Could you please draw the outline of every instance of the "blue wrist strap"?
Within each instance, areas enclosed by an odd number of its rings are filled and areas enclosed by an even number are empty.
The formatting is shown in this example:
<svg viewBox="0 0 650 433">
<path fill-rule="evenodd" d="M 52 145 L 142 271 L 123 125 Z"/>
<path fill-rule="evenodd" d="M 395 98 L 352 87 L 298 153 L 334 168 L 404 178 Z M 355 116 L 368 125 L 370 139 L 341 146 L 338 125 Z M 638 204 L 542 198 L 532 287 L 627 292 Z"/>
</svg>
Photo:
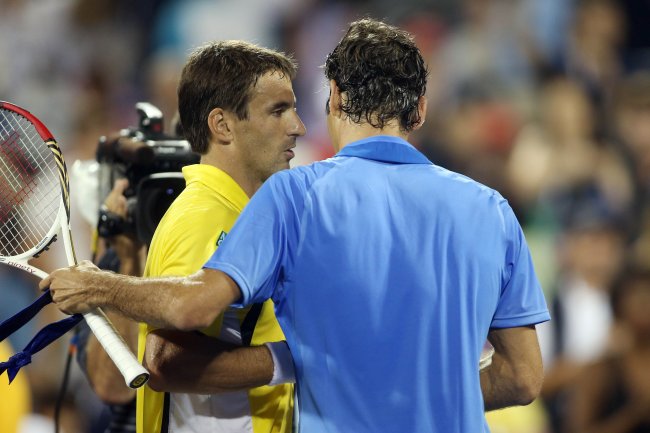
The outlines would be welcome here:
<svg viewBox="0 0 650 433">
<path fill-rule="evenodd" d="M 10 357 L 8 361 L 0 363 L 0 375 L 6 370 L 9 377 L 10 384 L 22 367 L 31 363 L 31 357 L 35 354 L 66 333 L 80 322 L 84 317 L 78 313 L 74 315 L 48 325 L 41 329 L 25 347 L 23 350 Z M 28 306 L 0 324 L 0 342 L 30 321 L 42 308 L 52 302 L 51 295 L 48 288 L 38 299 Z"/>
</svg>

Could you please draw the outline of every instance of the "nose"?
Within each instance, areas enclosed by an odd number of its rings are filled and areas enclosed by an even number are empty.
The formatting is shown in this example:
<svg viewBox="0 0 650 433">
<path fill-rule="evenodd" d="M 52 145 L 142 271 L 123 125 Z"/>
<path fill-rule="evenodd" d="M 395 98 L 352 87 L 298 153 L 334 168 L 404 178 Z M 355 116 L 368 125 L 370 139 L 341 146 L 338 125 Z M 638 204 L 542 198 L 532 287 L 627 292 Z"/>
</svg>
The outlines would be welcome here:
<svg viewBox="0 0 650 433">
<path fill-rule="evenodd" d="M 293 136 L 304 136 L 306 133 L 306 127 L 297 113 L 298 112 L 293 112 L 295 113 L 295 117 L 291 130 L 290 135 Z"/>
</svg>

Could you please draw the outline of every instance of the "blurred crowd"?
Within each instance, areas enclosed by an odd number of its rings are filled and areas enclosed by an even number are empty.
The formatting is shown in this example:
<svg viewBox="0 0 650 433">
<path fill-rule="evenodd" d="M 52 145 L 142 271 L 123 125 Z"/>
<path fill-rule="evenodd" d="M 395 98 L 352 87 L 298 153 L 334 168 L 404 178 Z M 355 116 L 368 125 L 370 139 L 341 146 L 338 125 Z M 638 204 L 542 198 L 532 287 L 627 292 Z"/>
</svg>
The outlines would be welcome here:
<svg viewBox="0 0 650 433">
<path fill-rule="evenodd" d="M 41 118 L 59 140 L 68 161 L 93 159 L 99 136 L 136 124 L 135 102 L 148 101 L 160 108 L 171 123 L 176 104 L 176 79 L 190 49 L 212 39 L 243 39 L 293 54 L 300 65 L 295 87 L 299 112 L 308 132 L 298 145 L 298 165 L 332 156 L 323 115 L 327 97 L 321 65 L 349 22 L 364 15 L 384 19 L 413 33 L 430 67 L 427 124 L 413 136 L 413 142 L 435 163 L 466 175 L 500 191 L 514 207 L 526 234 L 553 319 L 539 328 L 546 373 L 542 397 L 531 406 L 488 414 L 493 433 L 650 432 L 650 241 L 650 2 L 639 0 L 411 0 L 394 1 L 256 0 L 93 0 L 0 0 L 0 98 L 27 108 Z M 30 405 L 32 415 L 20 432 L 46 431 L 51 420 L 61 381 L 68 341 L 63 341 L 36 356 L 32 365 L 21 372 L 23 383 L 4 390 L 6 377 L 0 378 L 0 432 L 12 432 L 14 427 L 2 427 L 10 419 L 2 414 L 5 398 Z M 73 368 L 72 385 L 63 401 L 61 425 L 66 433 L 99 431 L 103 408 Z M 22 273 L 0 265 L 0 319 L 4 319 L 34 299 L 37 285 Z M 73 231 L 80 259 L 90 258 L 90 229 L 76 211 Z M 58 317 L 52 310 L 38 322 L 11 337 L 10 345 L 21 349 L 41 325 Z M 45 270 L 66 264 L 50 260 L 42 265 Z"/>
</svg>

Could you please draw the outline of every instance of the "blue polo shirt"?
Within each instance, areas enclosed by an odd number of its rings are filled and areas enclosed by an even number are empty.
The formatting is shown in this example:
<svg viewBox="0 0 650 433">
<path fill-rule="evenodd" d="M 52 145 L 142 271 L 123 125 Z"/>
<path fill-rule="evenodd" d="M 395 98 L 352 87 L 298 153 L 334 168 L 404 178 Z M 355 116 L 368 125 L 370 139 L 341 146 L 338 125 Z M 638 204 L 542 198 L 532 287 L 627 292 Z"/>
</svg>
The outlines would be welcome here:
<svg viewBox="0 0 650 433">
<path fill-rule="evenodd" d="M 296 365 L 300 432 L 390 432 L 487 433 L 478 369 L 481 350 L 490 327 L 517 327 L 549 320 L 549 314 L 521 228 L 508 204 L 499 193 L 468 178 L 435 165 L 406 141 L 396 137 L 378 136 L 348 144 L 334 158 L 274 174 L 253 197 L 232 230 L 206 266 L 229 274 L 242 289 L 241 305 L 272 299 Z"/>
</svg>

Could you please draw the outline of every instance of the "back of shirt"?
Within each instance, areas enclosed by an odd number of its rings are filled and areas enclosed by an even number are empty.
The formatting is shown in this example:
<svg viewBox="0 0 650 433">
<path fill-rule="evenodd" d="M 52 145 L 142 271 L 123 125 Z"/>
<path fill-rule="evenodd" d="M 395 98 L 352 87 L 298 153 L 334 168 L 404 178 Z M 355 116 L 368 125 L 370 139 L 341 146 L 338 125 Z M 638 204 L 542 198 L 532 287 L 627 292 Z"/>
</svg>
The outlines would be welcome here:
<svg viewBox="0 0 650 433">
<path fill-rule="evenodd" d="M 353 156 L 342 153 L 330 160 L 278 174 L 269 179 L 245 210 L 226 243 L 206 266 L 222 269 L 235 279 L 242 290 L 244 304 L 272 297 L 296 365 L 301 432 L 486 432 L 478 369 L 480 353 L 490 327 L 521 326 L 547 320 L 548 314 L 520 227 L 505 200 L 498 193 L 471 180 L 423 161 L 396 156 L 402 151 L 417 152 L 405 142 L 374 143 L 389 148 L 388 157 L 365 151 Z M 263 262 L 254 264 L 236 251 L 250 243 L 258 245 Z M 259 229 L 246 222 L 251 218 L 259 228 L 265 217 L 269 225 Z M 273 238 L 263 238 L 263 231 L 275 233 Z"/>
</svg>

